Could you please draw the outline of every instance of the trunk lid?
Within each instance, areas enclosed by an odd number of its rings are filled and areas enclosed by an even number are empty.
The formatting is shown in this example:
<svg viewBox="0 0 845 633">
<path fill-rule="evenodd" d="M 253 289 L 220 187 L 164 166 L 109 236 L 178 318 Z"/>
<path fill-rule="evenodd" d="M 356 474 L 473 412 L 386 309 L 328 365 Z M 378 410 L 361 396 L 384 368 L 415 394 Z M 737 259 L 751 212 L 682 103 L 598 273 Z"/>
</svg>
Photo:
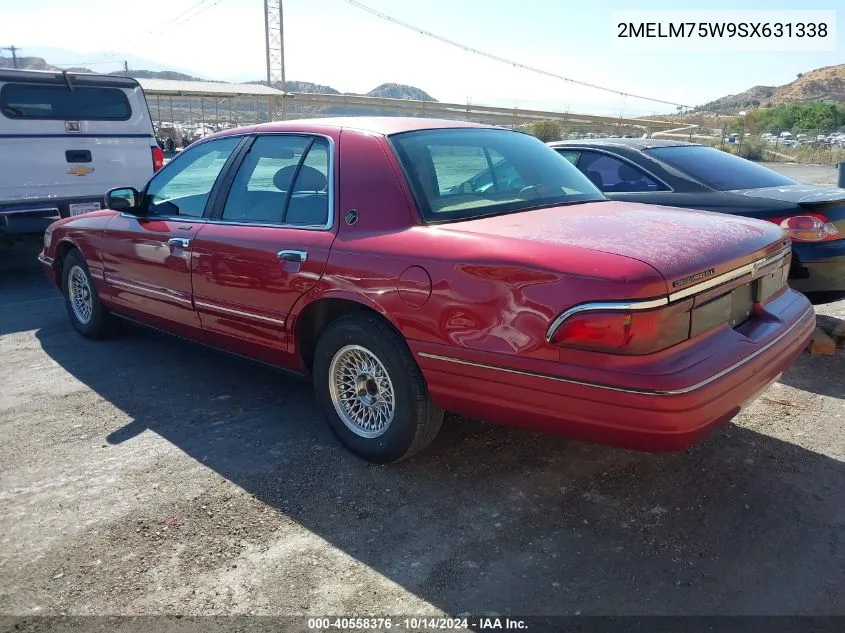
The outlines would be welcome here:
<svg viewBox="0 0 845 633">
<path fill-rule="evenodd" d="M 716 213 L 693 211 L 653 205 L 607 201 L 555 207 L 441 225 L 443 229 L 510 238 L 524 243 L 524 248 L 531 248 L 531 242 L 553 243 L 628 257 L 648 264 L 664 277 L 669 292 L 674 292 L 743 266 L 773 253 L 788 245 L 785 232 L 773 223 Z"/>
</svg>

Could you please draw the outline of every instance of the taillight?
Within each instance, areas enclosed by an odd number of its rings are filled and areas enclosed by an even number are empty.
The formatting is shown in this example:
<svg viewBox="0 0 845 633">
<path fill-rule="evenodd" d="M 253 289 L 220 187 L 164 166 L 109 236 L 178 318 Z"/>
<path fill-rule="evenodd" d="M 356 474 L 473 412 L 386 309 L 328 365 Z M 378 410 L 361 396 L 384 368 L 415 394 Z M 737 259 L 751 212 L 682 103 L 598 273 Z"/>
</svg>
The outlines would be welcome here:
<svg viewBox="0 0 845 633">
<path fill-rule="evenodd" d="M 157 145 L 151 147 L 153 169 L 154 173 L 158 171 L 163 167 L 164 163 L 164 155 L 162 149 Z"/>
<path fill-rule="evenodd" d="M 565 319 L 550 336 L 549 342 L 565 347 L 623 354 L 645 354 L 657 352 L 688 339 L 690 334 L 692 299 L 673 305 L 645 311 L 626 309 L 609 311 L 593 310 L 577 313 Z"/>
<path fill-rule="evenodd" d="M 792 240 L 800 242 L 817 242 L 837 239 L 841 236 L 836 226 L 823 215 L 815 213 L 770 219 L 786 230 Z"/>
</svg>

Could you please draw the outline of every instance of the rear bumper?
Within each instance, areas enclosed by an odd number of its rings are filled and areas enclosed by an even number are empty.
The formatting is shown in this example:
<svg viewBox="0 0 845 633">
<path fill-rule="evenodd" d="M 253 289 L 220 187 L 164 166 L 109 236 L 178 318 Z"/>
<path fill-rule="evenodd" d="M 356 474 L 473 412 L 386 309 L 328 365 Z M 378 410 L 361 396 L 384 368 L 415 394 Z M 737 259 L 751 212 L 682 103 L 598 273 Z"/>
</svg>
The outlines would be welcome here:
<svg viewBox="0 0 845 633">
<path fill-rule="evenodd" d="M 790 286 L 803 293 L 838 293 L 845 297 L 845 239 L 828 242 L 809 244 L 793 243 L 793 257 L 789 280 Z"/>
<path fill-rule="evenodd" d="M 672 388 L 659 384 L 668 374 L 654 373 L 654 388 L 594 382 L 514 368 L 496 362 L 470 360 L 465 350 L 430 351 L 430 346 L 412 344 L 434 400 L 443 408 L 465 415 L 503 424 L 566 435 L 578 439 L 639 450 L 659 452 L 681 450 L 697 442 L 717 427 L 727 422 L 771 384 L 806 347 L 815 326 L 814 312 L 805 298 L 793 291 L 788 291 L 777 301 L 785 316 L 773 333 L 742 357 L 733 356 L 741 346 L 715 351 L 716 339 L 705 336 L 698 346 L 711 346 L 705 375 L 695 369 L 699 363 L 690 363 L 671 376 Z M 717 356 L 725 361 L 717 370 L 713 363 Z M 695 356 L 698 350 L 690 348 L 681 353 Z M 597 369 L 596 376 L 607 376 L 610 372 Z"/>
<path fill-rule="evenodd" d="M 105 208 L 103 196 L 19 201 L 12 203 L 0 204 L 0 236 L 7 235 L 16 235 L 43 234 L 47 227 L 56 220 L 70 215 L 70 205 L 78 203 L 99 203 L 101 208 Z"/>
</svg>

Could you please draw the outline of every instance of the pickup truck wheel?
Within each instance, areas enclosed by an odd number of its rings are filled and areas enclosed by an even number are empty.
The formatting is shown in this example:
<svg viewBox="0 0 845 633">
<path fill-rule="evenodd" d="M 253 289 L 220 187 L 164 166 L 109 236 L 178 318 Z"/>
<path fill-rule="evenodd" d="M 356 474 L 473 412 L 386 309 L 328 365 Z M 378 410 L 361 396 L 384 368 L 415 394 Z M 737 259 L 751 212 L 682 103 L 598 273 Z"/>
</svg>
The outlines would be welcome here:
<svg viewBox="0 0 845 633">
<path fill-rule="evenodd" d="M 390 326 L 377 316 L 364 313 L 354 313 L 334 321 L 321 336 L 316 348 L 313 366 L 314 384 L 319 405 L 333 433 L 352 452 L 373 463 L 390 463 L 406 458 L 426 447 L 435 437 L 442 423 L 443 411 L 431 401 L 422 374 L 404 340 Z"/>
<path fill-rule="evenodd" d="M 84 258 L 78 250 L 72 250 L 65 257 L 62 269 L 63 274 L 62 285 L 67 311 L 71 321 L 76 330 L 85 337 L 94 339 L 101 338 L 107 334 L 109 325 L 108 314 L 99 297 Z"/>
</svg>

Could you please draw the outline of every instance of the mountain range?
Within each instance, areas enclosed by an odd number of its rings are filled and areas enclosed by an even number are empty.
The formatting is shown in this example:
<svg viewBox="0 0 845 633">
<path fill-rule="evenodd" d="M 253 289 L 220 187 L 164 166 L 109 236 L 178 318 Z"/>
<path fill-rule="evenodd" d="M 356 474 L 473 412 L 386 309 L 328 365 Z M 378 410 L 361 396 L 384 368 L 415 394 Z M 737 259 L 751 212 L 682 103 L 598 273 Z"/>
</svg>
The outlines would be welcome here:
<svg viewBox="0 0 845 633">
<path fill-rule="evenodd" d="M 767 105 L 776 105 L 794 103 L 821 102 L 845 102 L 845 64 L 816 69 L 799 75 L 793 82 L 780 86 L 755 86 L 741 93 L 722 97 L 696 108 L 697 111 L 710 112 L 721 114 L 736 114 L 740 111 Z"/>
</svg>

